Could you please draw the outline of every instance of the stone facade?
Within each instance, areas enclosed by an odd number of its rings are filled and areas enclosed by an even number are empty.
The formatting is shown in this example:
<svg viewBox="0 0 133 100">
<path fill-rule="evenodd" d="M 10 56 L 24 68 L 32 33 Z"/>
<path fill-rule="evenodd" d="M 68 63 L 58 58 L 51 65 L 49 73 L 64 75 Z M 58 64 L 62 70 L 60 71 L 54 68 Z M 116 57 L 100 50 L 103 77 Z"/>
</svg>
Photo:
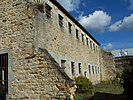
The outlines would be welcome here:
<svg viewBox="0 0 133 100">
<path fill-rule="evenodd" d="M 14 100 L 18 100 L 22 99 L 27 100 L 53 100 L 57 99 L 58 96 L 63 95 L 70 95 L 71 99 L 72 99 L 75 90 L 74 85 L 74 83 L 63 71 L 59 69 L 59 65 L 58 64 L 45 49 L 40 49 L 35 46 L 35 39 L 34 35 L 35 31 L 35 26 L 34 21 L 37 19 L 34 19 L 35 13 L 32 13 L 36 9 L 28 9 L 28 4 L 26 0 L 1 0 L 0 5 L 0 53 L 3 54 L 7 53 L 8 55 L 8 88 L 7 99 Z M 32 14 L 30 18 L 29 14 Z"/>
<path fill-rule="evenodd" d="M 18 100 L 22 99 L 27 100 L 56 100 L 58 96 L 63 96 L 68 95 L 73 99 L 75 88 L 75 84 L 73 80 L 76 77 L 81 75 L 85 76 L 91 80 L 93 84 L 100 83 L 102 73 L 101 72 L 100 55 L 100 51 L 99 44 L 80 24 L 61 6 L 60 6 L 56 0 L 44 0 L 45 2 L 42 0 L 1 0 L 0 5 L 0 54 L 8 54 L 8 69 L 7 73 L 8 77 L 8 85 L 7 100 Z M 51 14 L 46 10 L 46 3 L 49 10 L 51 10 Z M 46 11 L 49 14 L 51 15 L 46 15 Z M 70 28 L 68 22 L 69 22 L 71 27 Z"/>
<path fill-rule="evenodd" d="M 101 76 L 101 80 L 104 81 L 108 81 L 113 80 L 116 76 L 116 70 L 114 61 L 113 56 L 114 55 L 110 52 L 105 51 L 101 49 L 101 58 L 100 56 L 101 60 L 101 64 L 100 62 L 102 68 L 101 69 L 101 74 L 102 72 Z"/>
<path fill-rule="evenodd" d="M 60 66 L 64 65 L 64 67 L 63 67 L 68 76 L 69 76 L 72 78 L 82 75 L 87 77 L 95 84 L 100 82 L 100 74 L 99 51 L 100 53 L 99 43 L 87 32 L 83 29 L 82 28 L 78 22 L 75 22 L 75 21 L 69 14 L 68 15 L 65 9 L 61 7 L 60 6 L 56 1 L 52 0 L 48 1 L 46 2 L 51 8 L 51 18 L 47 18 L 45 10 L 44 9 L 44 13 L 37 13 L 37 15 L 35 17 L 36 20 L 34 21 L 35 29 L 36 29 L 34 34 L 35 42 L 35 46 L 40 47 L 42 47 L 48 50 L 50 53 L 60 65 Z M 59 20 L 59 16 L 63 17 L 62 18 L 62 23 L 61 21 L 62 27 L 60 24 Z M 72 24 L 71 25 L 71 34 L 70 32 L 68 23 Z M 90 67 L 90 73 L 89 70 L 89 65 Z M 75 66 L 74 67 L 74 68 L 71 67 Z M 81 68 L 81 71 L 78 70 L 80 70 Z M 88 44 L 87 42 L 88 40 Z"/>
</svg>

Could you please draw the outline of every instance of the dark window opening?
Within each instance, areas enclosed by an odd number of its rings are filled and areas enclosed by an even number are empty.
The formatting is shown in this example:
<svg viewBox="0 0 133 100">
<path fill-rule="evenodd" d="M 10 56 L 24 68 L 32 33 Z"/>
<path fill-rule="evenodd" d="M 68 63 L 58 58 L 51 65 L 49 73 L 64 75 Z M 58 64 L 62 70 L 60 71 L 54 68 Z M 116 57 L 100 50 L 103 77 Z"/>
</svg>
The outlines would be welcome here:
<svg viewBox="0 0 133 100">
<path fill-rule="evenodd" d="M 92 71 L 94 75 L 94 66 L 92 66 Z"/>
<path fill-rule="evenodd" d="M 95 50 L 95 44 L 93 44 L 94 52 Z"/>
<path fill-rule="evenodd" d="M 86 38 L 86 43 L 88 46 L 88 38 Z"/>
<path fill-rule="evenodd" d="M 68 22 L 69 32 L 70 34 L 72 31 L 72 24 Z"/>
<path fill-rule="evenodd" d="M 91 66 L 89 64 L 88 68 L 89 70 L 89 74 L 91 74 Z"/>
<path fill-rule="evenodd" d="M 52 18 L 52 16 L 51 12 L 52 8 L 47 4 L 45 4 L 45 10 L 47 18 Z"/>
<path fill-rule="evenodd" d="M 81 63 L 78 63 L 79 70 L 79 74 L 81 74 Z"/>
<path fill-rule="evenodd" d="M 61 60 L 61 68 L 65 69 L 66 67 L 66 60 Z"/>
<path fill-rule="evenodd" d="M 82 33 L 82 42 L 84 42 L 84 35 Z"/>
<path fill-rule="evenodd" d="M 86 78 L 87 76 L 87 72 L 85 70 L 84 75 Z"/>
<path fill-rule="evenodd" d="M 74 62 L 71 62 L 71 68 L 72 74 L 74 77 L 75 73 Z"/>
<path fill-rule="evenodd" d="M 97 75 L 97 67 L 95 65 L 95 72 Z"/>
<path fill-rule="evenodd" d="M 79 39 L 78 29 L 76 29 L 76 38 Z"/>
<path fill-rule="evenodd" d="M 0 92 L 3 93 L 8 93 L 8 54 L 7 53 L 5 54 L 0 54 Z"/>
<path fill-rule="evenodd" d="M 59 15 L 59 26 L 62 27 L 63 27 L 63 18 L 59 13 L 58 17 Z"/>
<path fill-rule="evenodd" d="M 92 50 L 92 41 L 90 41 L 90 47 Z"/>
</svg>

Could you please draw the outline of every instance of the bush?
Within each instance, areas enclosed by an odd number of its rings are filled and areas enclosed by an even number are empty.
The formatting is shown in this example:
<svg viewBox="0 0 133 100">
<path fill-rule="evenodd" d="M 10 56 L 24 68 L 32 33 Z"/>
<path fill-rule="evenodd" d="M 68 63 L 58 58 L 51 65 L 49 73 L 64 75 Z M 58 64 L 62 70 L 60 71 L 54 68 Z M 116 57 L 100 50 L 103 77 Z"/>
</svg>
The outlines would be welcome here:
<svg viewBox="0 0 133 100">
<path fill-rule="evenodd" d="M 75 98 L 75 100 L 84 100 L 84 97 L 81 95 L 76 95 Z"/>
<path fill-rule="evenodd" d="M 93 86 L 90 80 L 85 77 L 81 76 L 80 76 L 75 79 L 77 87 L 76 92 L 79 93 L 92 93 L 93 89 Z"/>
</svg>

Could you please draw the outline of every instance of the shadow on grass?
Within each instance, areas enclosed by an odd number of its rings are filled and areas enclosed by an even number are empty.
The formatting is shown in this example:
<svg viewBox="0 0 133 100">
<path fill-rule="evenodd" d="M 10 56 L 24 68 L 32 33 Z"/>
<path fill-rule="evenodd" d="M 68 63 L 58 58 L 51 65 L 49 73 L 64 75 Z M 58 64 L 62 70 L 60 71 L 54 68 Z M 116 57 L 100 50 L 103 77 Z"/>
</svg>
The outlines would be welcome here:
<svg viewBox="0 0 133 100">
<path fill-rule="evenodd" d="M 127 100 L 126 97 L 121 94 L 113 94 L 105 93 L 97 92 L 93 95 L 95 96 L 93 96 L 86 100 Z"/>
</svg>

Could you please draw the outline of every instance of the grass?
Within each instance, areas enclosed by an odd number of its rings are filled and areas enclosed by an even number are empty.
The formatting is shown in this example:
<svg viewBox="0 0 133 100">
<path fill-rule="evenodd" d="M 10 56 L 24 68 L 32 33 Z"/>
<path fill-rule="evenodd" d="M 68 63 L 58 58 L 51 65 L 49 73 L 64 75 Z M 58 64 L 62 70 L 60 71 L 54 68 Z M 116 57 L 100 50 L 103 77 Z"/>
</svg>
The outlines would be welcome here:
<svg viewBox="0 0 133 100">
<path fill-rule="evenodd" d="M 108 82 L 103 82 L 99 84 L 95 86 L 94 85 L 93 94 L 76 94 L 76 98 L 77 97 L 75 100 L 126 100 L 124 96 L 122 95 L 123 91 L 123 89 L 121 85 L 116 83 L 114 84 L 112 84 Z"/>
</svg>

